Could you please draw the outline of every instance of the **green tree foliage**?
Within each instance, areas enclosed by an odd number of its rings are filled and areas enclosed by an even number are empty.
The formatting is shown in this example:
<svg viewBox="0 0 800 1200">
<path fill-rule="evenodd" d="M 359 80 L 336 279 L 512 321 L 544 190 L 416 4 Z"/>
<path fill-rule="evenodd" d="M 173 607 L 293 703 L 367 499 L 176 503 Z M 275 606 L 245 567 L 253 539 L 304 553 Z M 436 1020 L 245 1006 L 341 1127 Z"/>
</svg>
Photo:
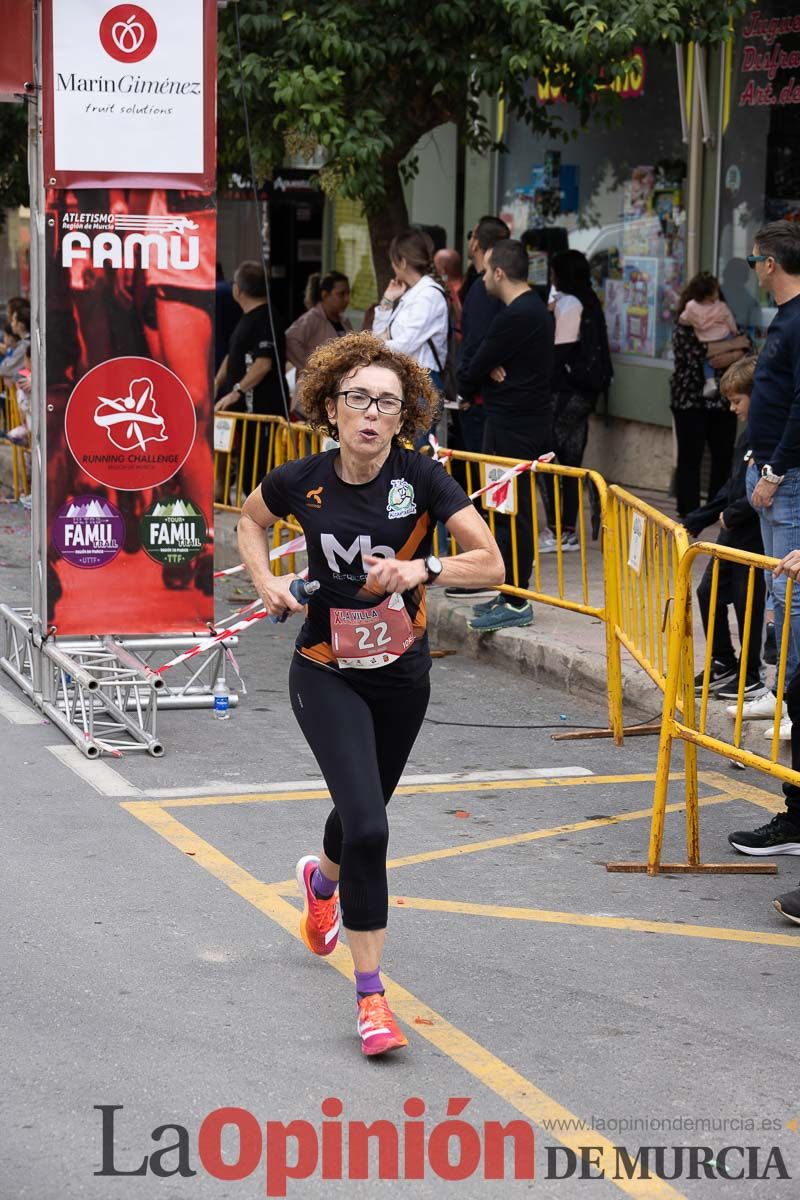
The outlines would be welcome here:
<svg viewBox="0 0 800 1200">
<path fill-rule="evenodd" d="M 0 228 L 2 225 L 6 209 L 29 204 L 29 193 L 27 159 L 27 109 L 26 104 L 0 103 Z"/>
<path fill-rule="evenodd" d="M 359 200 L 367 211 L 375 265 L 380 284 L 388 277 L 387 241 L 409 221 L 400 181 L 417 171 L 413 148 L 423 135 L 445 122 L 456 121 L 470 149 L 487 152 L 494 142 L 480 102 L 482 96 L 504 96 L 509 114 L 538 130 L 558 134 L 562 127 L 564 105 L 539 105 L 530 83 L 546 71 L 586 124 L 613 111 L 614 94 L 595 86 L 623 73 L 633 47 L 693 40 L 707 45 L 726 37 L 730 19 L 746 9 L 746 0 L 529 0 L 296 0 L 239 0 L 244 83 L 249 103 L 257 174 L 279 166 L 286 151 L 311 153 L 320 145 L 328 157 L 319 177 L 326 192 Z M 221 12 L 219 54 L 220 170 L 249 177 L 242 120 L 240 78 L 232 5 Z"/>
</svg>

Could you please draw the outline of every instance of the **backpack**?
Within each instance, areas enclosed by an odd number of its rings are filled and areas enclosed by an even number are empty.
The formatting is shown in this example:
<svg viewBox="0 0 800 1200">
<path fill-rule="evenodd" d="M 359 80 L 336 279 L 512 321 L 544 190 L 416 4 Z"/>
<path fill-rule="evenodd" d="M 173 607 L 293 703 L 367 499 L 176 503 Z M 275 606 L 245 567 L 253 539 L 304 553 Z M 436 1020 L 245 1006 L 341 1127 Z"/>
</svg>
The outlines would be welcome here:
<svg viewBox="0 0 800 1200">
<path fill-rule="evenodd" d="M 613 378 L 613 367 L 610 354 L 605 319 L 602 308 L 599 303 L 584 306 L 581 316 L 579 338 L 576 354 L 569 364 L 570 381 L 580 390 L 592 394 L 596 397 L 607 393 Z"/>
<path fill-rule="evenodd" d="M 432 337 L 426 340 L 432 352 L 437 369 L 441 376 L 445 400 L 454 404 L 458 398 L 458 387 L 456 373 L 457 350 L 455 313 L 451 298 L 448 292 L 437 284 L 436 288 L 445 298 L 447 305 L 448 320 L 447 349 L 445 363 L 441 363 Z"/>
</svg>

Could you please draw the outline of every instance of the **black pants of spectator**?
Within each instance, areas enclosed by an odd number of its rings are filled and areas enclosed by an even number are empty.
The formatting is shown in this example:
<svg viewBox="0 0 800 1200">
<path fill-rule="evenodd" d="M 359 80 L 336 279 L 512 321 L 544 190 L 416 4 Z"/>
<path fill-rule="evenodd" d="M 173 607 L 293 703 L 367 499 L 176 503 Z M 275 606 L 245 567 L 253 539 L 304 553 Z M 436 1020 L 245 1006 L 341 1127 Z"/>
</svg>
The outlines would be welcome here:
<svg viewBox="0 0 800 1200">
<path fill-rule="evenodd" d="M 558 464 L 566 466 L 581 467 L 588 437 L 588 419 L 595 406 L 596 397 L 577 392 L 556 394 L 554 398 L 553 445 Z M 577 479 L 560 478 L 561 511 L 561 531 L 572 531 L 576 528 L 579 492 Z M 544 475 L 539 478 L 544 495 L 549 526 L 554 532 L 556 528 L 556 490 L 553 476 Z"/>
<path fill-rule="evenodd" d="M 749 567 L 720 559 L 712 649 L 713 657 L 731 666 L 736 665 L 737 657 L 731 639 L 728 618 L 728 605 L 734 608 L 741 646 L 744 627 L 748 584 Z M 749 680 L 758 679 L 760 672 L 765 603 L 765 585 L 763 571 L 755 570 L 751 626 L 746 672 Z M 704 630 L 708 630 L 711 596 L 713 560 L 709 562 L 696 591 Z M 722 530 L 718 543 L 761 554 L 763 550 L 760 536 L 746 539 L 737 538 L 736 531 Z"/>
<path fill-rule="evenodd" d="M 526 474 L 516 478 L 517 512 L 515 518 L 499 512 L 495 514 L 495 537 L 505 565 L 505 583 L 511 586 L 528 587 L 533 565 L 533 533 L 530 476 Z M 487 415 L 484 428 L 483 453 L 523 461 L 533 460 L 551 448 L 550 416 L 541 416 L 539 424 L 513 426 L 497 422 L 495 418 Z M 511 530 L 513 519 L 516 523 L 517 574 L 514 573 Z M 522 598 L 508 597 L 509 602 L 519 607 L 526 603 Z"/>
<path fill-rule="evenodd" d="M 700 505 L 700 472 L 705 445 L 709 446 L 711 461 L 709 496 L 714 497 L 726 482 L 730 474 L 737 424 L 735 415 L 730 411 L 695 409 L 673 410 L 678 450 L 675 485 L 678 516 L 686 516 Z"/>
<path fill-rule="evenodd" d="M 791 765 L 793 770 L 800 771 L 800 668 L 789 681 L 785 694 L 788 716 L 791 722 Z M 800 830 L 800 786 L 788 782 L 783 784 L 783 790 L 786 801 L 787 816 Z"/>
</svg>

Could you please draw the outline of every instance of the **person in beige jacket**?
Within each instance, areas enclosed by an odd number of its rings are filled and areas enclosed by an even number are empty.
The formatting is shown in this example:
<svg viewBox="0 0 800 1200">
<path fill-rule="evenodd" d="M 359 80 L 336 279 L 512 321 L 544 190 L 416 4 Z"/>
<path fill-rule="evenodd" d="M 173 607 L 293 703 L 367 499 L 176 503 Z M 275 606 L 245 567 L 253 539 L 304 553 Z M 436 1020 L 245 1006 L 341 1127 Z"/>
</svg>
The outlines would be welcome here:
<svg viewBox="0 0 800 1200">
<path fill-rule="evenodd" d="M 331 271 L 324 275 L 316 273 L 309 278 L 306 294 L 307 311 L 288 328 L 286 335 L 287 358 L 300 375 L 312 351 L 335 337 L 352 331 L 352 325 L 344 315 L 350 299 L 350 286 L 347 276 L 337 271 Z"/>
</svg>

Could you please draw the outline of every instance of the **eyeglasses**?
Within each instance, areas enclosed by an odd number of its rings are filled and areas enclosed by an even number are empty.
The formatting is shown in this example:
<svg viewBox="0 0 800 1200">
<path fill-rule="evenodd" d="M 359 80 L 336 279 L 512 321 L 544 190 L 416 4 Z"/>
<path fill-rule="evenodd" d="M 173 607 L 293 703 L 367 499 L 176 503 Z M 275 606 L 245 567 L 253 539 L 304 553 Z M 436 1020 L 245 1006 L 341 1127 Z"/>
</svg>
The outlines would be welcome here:
<svg viewBox="0 0 800 1200">
<path fill-rule="evenodd" d="M 358 411 L 368 411 L 374 402 L 378 412 L 384 415 L 397 416 L 402 412 L 403 400 L 393 395 L 383 395 L 375 397 L 364 391 L 356 389 L 354 390 L 345 390 L 335 393 L 336 396 L 343 396 L 347 406 Z"/>
<path fill-rule="evenodd" d="M 764 262 L 770 259 L 773 256 L 760 254 L 759 255 L 753 254 L 748 254 L 746 257 L 746 262 L 751 269 L 755 268 L 756 263 L 760 262 Z"/>
</svg>

